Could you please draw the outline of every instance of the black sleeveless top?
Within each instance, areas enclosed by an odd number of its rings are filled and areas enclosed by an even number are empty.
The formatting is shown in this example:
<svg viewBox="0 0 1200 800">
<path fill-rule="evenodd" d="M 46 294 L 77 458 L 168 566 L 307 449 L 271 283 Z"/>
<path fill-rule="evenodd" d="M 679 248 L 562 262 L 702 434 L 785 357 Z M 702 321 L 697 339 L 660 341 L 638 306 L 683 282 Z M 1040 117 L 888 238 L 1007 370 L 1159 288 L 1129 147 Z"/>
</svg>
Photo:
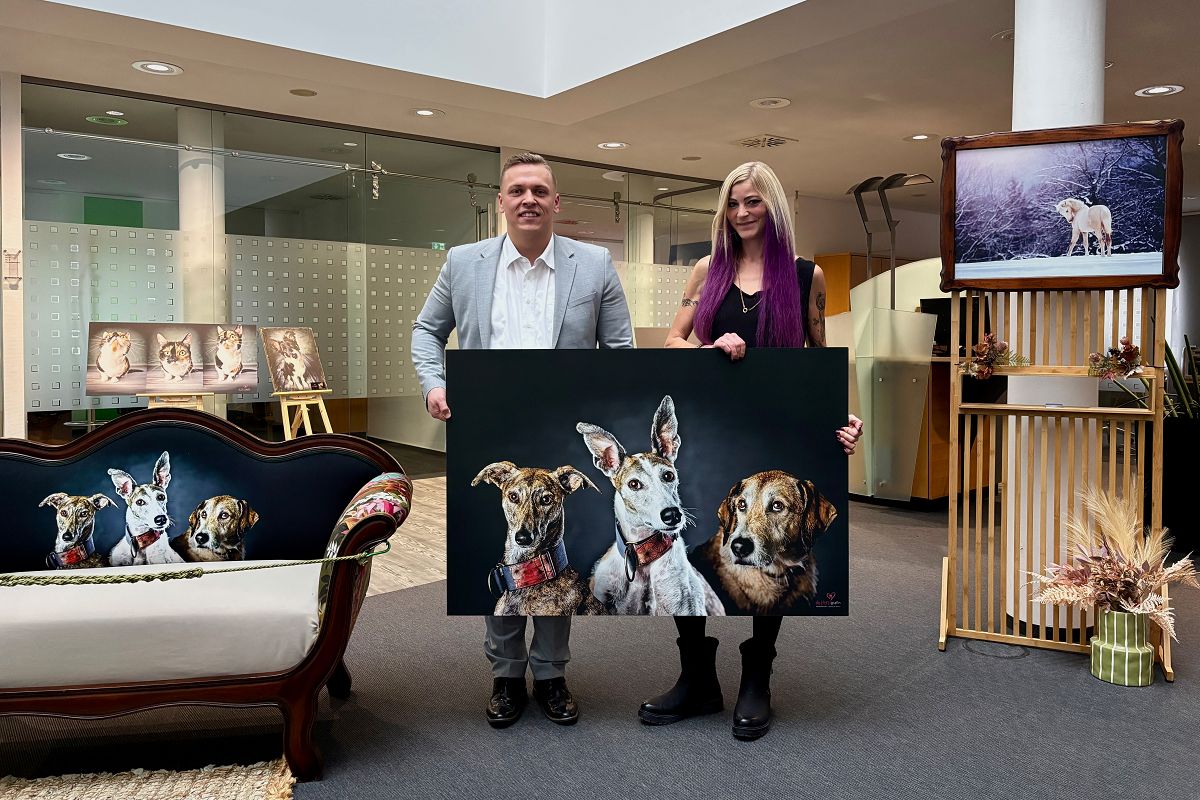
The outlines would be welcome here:
<svg viewBox="0 0 1200 800">
<path fill-rule="evenodd" d="M 760 308 L 762 293 L 742 294 L 736 285 L 731 285 L 714 315 L 711 332 L 713 340 L 726 333 L 735 333 L 743 339 L 748 347 L 756 347 Z M 800 258 L 796 258 L 797 277 L 801 292 L 802 320 L 806 320 L 810 291 L 816 263 Z M 804 341 L 807 339 L 807 326 L 803 325 L 802 329 Z M 743 312 L 743 297 L 747 312 Z"/>
</svg>

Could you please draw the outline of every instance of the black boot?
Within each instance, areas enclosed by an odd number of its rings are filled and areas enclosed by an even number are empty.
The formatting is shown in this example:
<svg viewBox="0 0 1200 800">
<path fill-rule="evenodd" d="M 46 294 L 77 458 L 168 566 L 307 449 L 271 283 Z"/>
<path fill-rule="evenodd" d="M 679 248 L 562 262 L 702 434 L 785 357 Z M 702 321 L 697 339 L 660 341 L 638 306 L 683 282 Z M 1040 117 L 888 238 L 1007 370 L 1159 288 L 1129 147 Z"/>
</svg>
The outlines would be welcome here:
<svg viewBox="0 0 1200 800">
<path fill-rule="evenodd" d="M 770 684 L 771 666 L 777 652 L 772 645 L 762 645 L 752 638 L 742 643 L 740 647 L 743 667 L 738 699 L 734 710 L 733 737 L 743 740 L 753 740 L 767 734 L 771 723 Z"/>
<path fill-rule="evenodd" d="M 639 717 L 643 723 L 651 725 L 662 725 L 674 723 L 691 716 L 715 713 L 723 710 L 723 699 L 716 673 L 715 658 L 718 640 L 712 637 L 693 639 L 677 638 L 682 669 L 680 677 L 671 689 L 644 702 L 639 709 Z"/>
</svg>

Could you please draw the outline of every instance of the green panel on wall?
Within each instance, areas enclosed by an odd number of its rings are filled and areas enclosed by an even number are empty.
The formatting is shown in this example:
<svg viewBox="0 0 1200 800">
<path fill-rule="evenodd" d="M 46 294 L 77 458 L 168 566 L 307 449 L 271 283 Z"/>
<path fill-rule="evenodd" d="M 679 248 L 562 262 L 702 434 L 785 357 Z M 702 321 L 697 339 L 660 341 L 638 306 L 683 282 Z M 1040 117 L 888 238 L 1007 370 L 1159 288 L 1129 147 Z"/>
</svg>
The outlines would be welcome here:
<svg viewBox="0 0 1200 800">
<path fill-rule="evenodd" d="M 84 224 L 112 225 L 130 227 L 143 227 L 143 205 L 141 201 L 100 197 L 84 196 Z"/>
</svg>

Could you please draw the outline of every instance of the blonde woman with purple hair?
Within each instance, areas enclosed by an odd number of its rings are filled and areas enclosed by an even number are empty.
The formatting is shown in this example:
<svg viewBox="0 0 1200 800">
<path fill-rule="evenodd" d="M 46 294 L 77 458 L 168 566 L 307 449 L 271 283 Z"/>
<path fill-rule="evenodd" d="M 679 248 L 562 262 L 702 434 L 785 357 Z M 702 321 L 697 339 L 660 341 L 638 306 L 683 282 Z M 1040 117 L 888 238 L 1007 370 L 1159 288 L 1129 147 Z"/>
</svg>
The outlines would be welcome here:
<svg viewBox="0 0 1200 800">
<path fill-rule="evenodd" d="M 734 169 L 723 182 L 712 230 L 712 254 L 700 260 L 692 272 L 666 342 L 666 347 L 696 347 L 687 340 L 694 331 L 702 346 L 720 349 L 735 361 L 744 357 L 747 347 L 825 347 L 825 278 L 817 264 L 795 256 L 793 230 L 785 193 L 774 172 L 762 162 L 749 162 Z M 669 724 L 692 716 L 720 711 L 724 705 L 714 663 L 718 640 L 705 636 L 706 616 L 676 617 L 682 672 L 673 688 L 642 703 L 639 718 L 650 725 Z M 758 739 L 771 728 L 770 677 L 782 616 L 754 616 L 752 637 L 741 644 L 743 670 L 733 724 L 733 736 L 746 740 Z M 853 453 L 862 431 L 862 421 L 851 414 L 848 425 L 836 431 L 837 440 L 847 454 Z"/>
</svg>

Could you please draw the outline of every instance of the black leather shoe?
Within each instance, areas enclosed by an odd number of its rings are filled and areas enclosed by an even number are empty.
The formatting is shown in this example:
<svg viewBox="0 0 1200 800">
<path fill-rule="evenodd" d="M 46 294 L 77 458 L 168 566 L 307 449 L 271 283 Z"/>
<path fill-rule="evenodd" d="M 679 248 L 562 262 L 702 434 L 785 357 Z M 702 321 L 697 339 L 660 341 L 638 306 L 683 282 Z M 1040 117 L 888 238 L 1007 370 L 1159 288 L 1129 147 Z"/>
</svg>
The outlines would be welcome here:
<svg viewBox="0 0 1200 800">
<path fill-rule="evenodd" d="M 560 677 L 547 680 L 534 680 L 534 697 L 540 706 L 546 717 L 557 724 L 568 725 L 576 723 L 579 717 L 578 706 L 566 685 L 565 678 Z"/>
<path fill-rule="evenodd" d="M 495 678 L 493 684 L 493 692 L 486 709 L 487 722 L 494 728 L 504 728 L 516 722 L 520 717 L 528 702 L 528 695 L 524 677 L 519 678 Z"/>
</svg>

